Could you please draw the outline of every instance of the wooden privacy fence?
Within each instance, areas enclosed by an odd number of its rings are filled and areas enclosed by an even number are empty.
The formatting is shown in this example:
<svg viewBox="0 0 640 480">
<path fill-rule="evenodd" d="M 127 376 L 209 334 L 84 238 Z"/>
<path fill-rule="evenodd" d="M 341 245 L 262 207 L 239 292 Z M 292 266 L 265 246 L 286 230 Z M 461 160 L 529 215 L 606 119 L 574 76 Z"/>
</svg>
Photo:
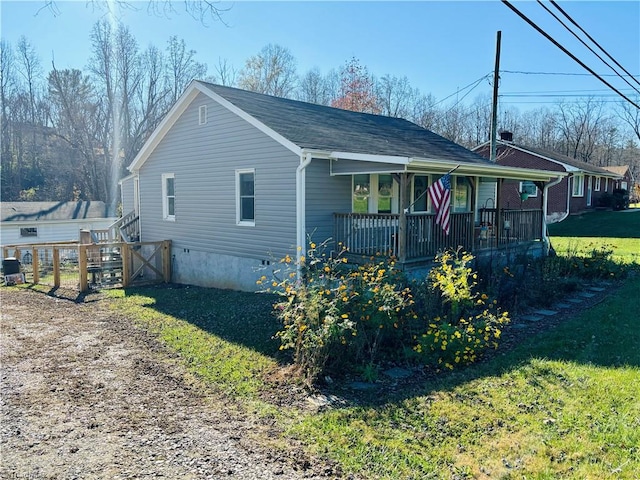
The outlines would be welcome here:
<svg viewBox="0 0 640 480">
<path fill-rule="evenodd" d="M 159 242 L 109 242 L 88 244 L 68 243 L 26 244 L 1 247 L 5 258 L 14 257 L 21 261 L 21 270 L 25 275 L 27 282 L 47 284 L 57 287 L 76 288 L 83 292 L 94 288 L 113 287 L 155 283 L 169 283 L 171 276 L 171 264 L 170 259 L 171 241 L 167 240 Z"/>
</svg>

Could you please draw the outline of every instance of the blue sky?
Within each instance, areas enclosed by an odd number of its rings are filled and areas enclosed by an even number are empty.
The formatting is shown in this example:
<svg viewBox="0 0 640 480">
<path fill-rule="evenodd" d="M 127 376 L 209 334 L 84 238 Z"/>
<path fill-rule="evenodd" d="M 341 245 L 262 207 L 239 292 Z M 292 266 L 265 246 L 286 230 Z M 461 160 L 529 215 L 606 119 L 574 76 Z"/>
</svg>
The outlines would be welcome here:
<svg viewBox="0 0 640 480">
<path fill-rule="evenodd" d="M 167 18 L 147 13 L 147 1 L 132 1 L 134 9 L 119 11 L 119 19 L 128 25 L 142 48 L 151 43 L 164 49 L 169 36 L 176 35 L 186 41 L 188 48 L 196 50 L 198 60 L 208 64 L 211 74 L 220 57 L 239 69 L 247 58 L 269 43 L 279 44 L 290 49 L 298 63 L 298 71 L 302 73 L 316 66 L 324 73 L 340 66 L 354 56 L 375 75 L 407 76 L 412 86 L 441 99 L 491 72 L 494 64 L 496 31 L 502 30 L 501 69 L 514 71 L 586 73 L 583 69 L 498 1 L 450 2 L 250 2 L 220 3 L 231 9 L 223 15 L 228 26 L 215 22 L 206 27 L 183 12 L 181 2 L 175 2 L 176 13 Z M 57 1 L 58 15 L 42 7 L 43 1 L 7 1 L 0 2 L 2 38 L 15 45 L 22 34 L 36 47 L 45 70 L 49 69 L 53 57 L 58 68 L 84 68 L 91 54 L 89 37 L 93 24 L 106 15 L 104 11 L 94 9 L 84 1 Z M 635 75 L 640 74 L 640 2 L 634 1 L 559 1 L 560 5 L 628 70 Z M 593 77 L 505 74 L 501 78 L 500 93 L 519 92 L 576 91 L 580 93 L 605 93 L 606 87 Z M 607 74 L 613 73 L 584 48 L 534 1 L 513 3 L 521 10 L 597 72 Z M 483 81 L 465 100 L 471 100 L 478 94 L 491 92 L 489 81 Z M 618 88 L 628 92 L 630 88 L 619 79 L 606 77 Z M 532 102 L 553 101 L 545 97 L 518 99 Z M 541 106 L 541 103 L 520 104 L 521 109 Z M 504 97 L 504 102 L 517 100 Z"/>
</svg>

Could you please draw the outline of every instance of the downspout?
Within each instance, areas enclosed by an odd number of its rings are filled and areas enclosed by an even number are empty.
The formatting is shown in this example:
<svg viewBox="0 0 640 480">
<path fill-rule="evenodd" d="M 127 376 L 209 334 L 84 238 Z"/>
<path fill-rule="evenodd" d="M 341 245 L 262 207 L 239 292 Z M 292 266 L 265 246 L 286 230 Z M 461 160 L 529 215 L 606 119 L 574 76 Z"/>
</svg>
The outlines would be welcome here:
<svg viewBox="0 0 640 480">
<path fill-rule="evenodd" d="M 306 253 L 306 240 L 305 236 L 306 230 L 306 178 L 305 169 L 311 162 L 313 156 L 309 153 L 302 152 L 300 159 L 300 163 L 296 170 L 296 252 L 297 278 L 299 282 L 302 276 L 301 259 Z"/>
<path fill-rule="evenodd" d="M 548 207 L 548 191 L 550 187 L 557 185 L 562 181 L 563 177 L 558 177 L 553 181 L 546 184 L 543 189 L 543 199 L 542 222 L 542 235 L 541 237 L 543 240 L 545 252 L 545 256 L 549 256 L 550 246 L 550 240 L 547 234 L 547 224 L 546 219 Z"/>
</svg>

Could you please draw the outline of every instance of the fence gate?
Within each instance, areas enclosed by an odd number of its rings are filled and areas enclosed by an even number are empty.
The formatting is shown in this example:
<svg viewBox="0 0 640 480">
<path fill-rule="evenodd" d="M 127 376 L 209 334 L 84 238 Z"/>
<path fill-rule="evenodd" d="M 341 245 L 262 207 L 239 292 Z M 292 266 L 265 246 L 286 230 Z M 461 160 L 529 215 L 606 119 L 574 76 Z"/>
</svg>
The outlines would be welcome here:
<svg viewBox="0 0 640 480">
<path fill-rule="evenodd" d="M 170 268 L 170 251 L 171 241 L 167 240 L 160 242 L 146 242 L 124 243 L 120 242 L 85 245 L 80 245 L 80 291 L 88 291 L 91 284 L 105 286 L 120 284 L 124 287 L 143 284 L 170 282 L 171 273 Z"/>
</svg>

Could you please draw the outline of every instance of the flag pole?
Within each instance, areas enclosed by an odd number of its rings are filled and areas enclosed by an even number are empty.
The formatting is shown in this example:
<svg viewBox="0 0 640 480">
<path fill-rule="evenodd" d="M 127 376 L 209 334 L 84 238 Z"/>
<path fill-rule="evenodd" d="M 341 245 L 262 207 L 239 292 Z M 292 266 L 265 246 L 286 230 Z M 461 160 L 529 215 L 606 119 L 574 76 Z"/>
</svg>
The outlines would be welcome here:
<svg viewBox="0 0 640 480">
<path fill-rule="evenodd" d="M 426 190 L 419 195 L 408 207 L 404 209 L 404 214 L 408 214 L 411 208 L 416 203 L 425 195 L 427 194 L 428 190 L 427 188 Z M 448 171 L 445 175 L 449 175 L 459 168 L 461 164 L 457 164 L 455 167 Z"/>
</svg>

